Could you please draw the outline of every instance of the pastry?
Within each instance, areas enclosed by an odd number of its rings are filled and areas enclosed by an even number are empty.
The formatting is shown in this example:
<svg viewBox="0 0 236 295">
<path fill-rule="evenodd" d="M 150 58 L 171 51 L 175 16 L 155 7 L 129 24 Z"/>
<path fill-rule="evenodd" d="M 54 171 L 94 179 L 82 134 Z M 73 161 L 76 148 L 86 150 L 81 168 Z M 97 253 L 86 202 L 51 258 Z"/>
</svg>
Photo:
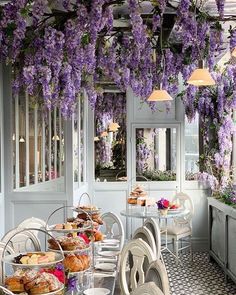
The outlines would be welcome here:
<svg viewBox="0 0 236 295">
<path fill-rule="evenodd" d="M 96 231 L 94 234 L 95 241 L 102 241 L 103 239 L 103 235 L 100 231 Z"/>
<path fill-rule="evenodd" d="M 57 277 L 54 275 L 53 274 L 44 272 L 44 273 L 41 274 L 42 279 L 45 279 L 49 284 L 49 288 L 50 292 L 57 290 L 61 287 L 61 284 Z"/>
<path fill-rule="evenodd" d="M 25 270 L 24 274 L 22 274 L 22 280 L 24 284 L 26 284 L 37 278 L 39 276 L 39 272 L 33 269 L 32 270 L 28 269 L 30 270 Z M 16 274 L 15 272 L 14 277 Z"/>
<path fill-rule="evenodd" d="M 8 277 L 5 279 L 5 283 L 7 288 L 8 289 L 13 292 L 23 292 L 25 291 L 23 282 L 21 278 L 17 276 L 12 276 L 14 277 Z"/>
<path fill-rule="evenodd" d="M 131 197 L 129 198 L 128 199 L 128 204 L 136 205 L 137 203 L 137 198 Z"/>
<path fill-rule="evenodd" d="M 56 224 L 55 226 L 55 230 L 56 229 L 60 230 L 64 228 L 64 225 L 62 224 Z"/>
<path fill-rule="evenodd" d="M 49 284 L 50 283 L 41 276 L 33 280 L 27 284 L 25 286 L 26 291 L 27 291 L 31 294 L 41 294 L 50 292 Z"/>
<path fill-rule="evenodd" d="M 144 197 L 139 197 L 137 200 L 137 205 L 145 206 L 146 204 L 146 198 Z"/>
<path fill-rule="evenodd" d="M 75 272 L 82 271 L 83 269 L 83 265 L 82 263 L 75 254 L 69 254 L 68 256 L 67 254 L 63 262 L 65 269 L 71 272 Z"/>
</svg>

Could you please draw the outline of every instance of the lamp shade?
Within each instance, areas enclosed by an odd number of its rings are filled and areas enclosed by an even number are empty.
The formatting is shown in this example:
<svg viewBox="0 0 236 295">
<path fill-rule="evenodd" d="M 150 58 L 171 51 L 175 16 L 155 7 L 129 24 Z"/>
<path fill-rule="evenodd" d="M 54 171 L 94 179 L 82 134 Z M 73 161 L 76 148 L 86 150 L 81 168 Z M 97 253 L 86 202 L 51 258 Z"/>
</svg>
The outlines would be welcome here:
<svg viewBox="0 0 236 295">
<path fill-rule="evenodd" d="M 55 136 L 55 134 L 52 138 L 53 141 L 56 141 L 54 140 L 59 141 L 60 139 L 58 135 Z"/>
<path fill-rule="evenodd" d="M 174 99 L 170 96 L 166 90 L 160 89 L 161 90 L 154 89 L 152 93 L 147 100 L 148 101 L 170 101 Z"/>
<path fill-rule="evenodd" d="M 97 136 L 95 137 L 94 138 L 95 143 L 97 141 L 99 141 L 99 137 Z"/>
<path fill-rule="evenodd" d="M 204 68 L 199 68 L 195 70 L 194 70 L 187 82 L 188 84 L 196 86 L 208 86 L 215 85 L 215 82 L 210 73 L 208 69 Z"/>
<path fill-rule="evenodd" d="M 236 46 L 233 50 L 231 55 L 234 57 L 236 57 Z"/>
<path fill-rule="evenodd" d="M 101 131 L 100 137 L 107 137 L 108 136 L 108 132 L 107 131 L 103 131 L 102 133 Z"/>
<path fill-rule="evenodd" d="M 120 128 L 120 125 L 118 123 L 112 122 L 109 124 L 109 131 L 111 132 L 115 132 L 119 129 L 117 128 Z"/>
<path fill-rule="evenodd" d="M 24 137 L 22 135 L 19 139 L 20 144 L 21 143 L 24 143 L 25 141 Z"/>
</svg>

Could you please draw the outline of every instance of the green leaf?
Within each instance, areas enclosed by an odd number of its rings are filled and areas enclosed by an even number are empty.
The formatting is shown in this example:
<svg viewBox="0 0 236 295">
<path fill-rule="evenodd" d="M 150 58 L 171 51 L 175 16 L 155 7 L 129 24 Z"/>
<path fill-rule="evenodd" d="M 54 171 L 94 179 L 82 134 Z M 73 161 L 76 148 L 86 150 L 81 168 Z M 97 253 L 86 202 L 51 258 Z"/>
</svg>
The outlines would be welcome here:
<svg viewBox="0 0 236 295">
<path fill-rule="evenodd" d="M 17 27 L 15 23 L 8 23 L 7 28 L 6 26 L 5 33 L 6 33 L 8 37 L 12 37 L 15 29 L 17 28 L 15 27 Z"/>
</svg>

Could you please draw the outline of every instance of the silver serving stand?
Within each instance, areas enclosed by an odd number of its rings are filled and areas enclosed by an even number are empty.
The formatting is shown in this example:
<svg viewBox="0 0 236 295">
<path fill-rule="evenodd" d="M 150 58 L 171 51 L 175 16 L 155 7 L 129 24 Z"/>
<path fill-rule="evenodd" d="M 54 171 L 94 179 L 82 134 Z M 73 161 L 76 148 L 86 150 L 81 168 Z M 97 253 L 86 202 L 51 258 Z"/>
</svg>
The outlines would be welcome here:
<svg viewBox="0 0 236 295">
<path fill-rule="evenodd" d="M 49 267 L 57 265 L 58 263 L 62 263 L 64 259 L 64 254 L 62 249 L 61 246 L 52 235 L 45 230 L 44 229 L 34 228 L 26 228 L 28 229 L 24 229 L 20 230 L 13 235 L 12 236 L 6 243 L 4 248 L 3 248 L 1 260 L 2 272 L 2 282 L 5 282 L 5 269 L 6 265 L 11 265 L 14 272 L 17 269 L 27 268 L 28 269 L 36 269 L 49 268 Z M 56 260 L 51 262 L 39 264 L 21 264 L 15 263 L 11 260 L 13 259 L 17 256 L 21 254 L 28 254 L 26 253 L 17 253 L 9 255 L 5 255 L 9 246 L 9 244 L 13 238 L 22 233 L 26 232 L 27 231 L 33 231 L 31 232 L 37 231 L 49 236 L 51 238 L 58 244 L 59 251 L 58 251 Z M 63 291 L 65 286 L 65 279 L 63 284 L 62 282 L 61 288 L 51 292 L 47 293 L 43 293 L 40 295 L 49 295 L 56 294 Z M 3 291 L 8 292 L 7 294 L 15 294 L 6 288 L 1 286 Z M 31 253 L 35 253 L 35 254 L 44 252 L 46 251 L 36 251 L 34 252 L 29 252 Z M 65 272 L 64 274 L 64 280 L 65 278 Z M 63 271 L 64 273 L 64 269 L 63 267 Z"/>
<path fill-rule="evenodd" d="M 63 206 L 58 208 L 51 213 L 47 219 L 46 224 L 46 231 L 53 233 L 59 233 L 65 235 L 71 234 L 74 235 L 78 233 L 82 233 L 88 230 L 94 230 L 93 221 L 91 215 L 95 210 L 84 210 L 80 207 L 80 203 L 83 196 L 88 196 L 91 203 L 91 200 L 88 194 L 86 193 L 81 195 L 78 207 L 72 206 Z M 82 294 L 83 290 L 88 288 L 89 286 L 85 286 L 87 281 L 90 286 L 92 282 L 88 282 L 90 279 L 91 281 L 93 266 L 94 268 L 94 243 L 91 241 L 89 246 L 84 249 L 77 249 L 69 251 L 62 250 L 65 255 L 67 254 L 74 253 L 81 255 L 84 254 L 88 255 L 91 259 L 90 267 L 84 270 L 76 272 L 68 272 L 67 276 L 67 280 L 74 280 L 76 281 L 75 285 L 74 290 L 67 290 L 66 294 L 72 293 L 78 294 Z M 64 211 L 64 214 L 67 220 L 68 213 L 67 215 L 68 210 L 70 210 L 74 213 L 75 212 L 78 214 L 86 214 L 86 220 L 88 221 L 88 225 L 84 227 L 81 227 L 69 229 L 56 229 L 54 225 L 49 225 L 50 221 L 55 214 L 60 211 Z M 55 250 L 49 248 L 51 252 Z"/>
</svg>

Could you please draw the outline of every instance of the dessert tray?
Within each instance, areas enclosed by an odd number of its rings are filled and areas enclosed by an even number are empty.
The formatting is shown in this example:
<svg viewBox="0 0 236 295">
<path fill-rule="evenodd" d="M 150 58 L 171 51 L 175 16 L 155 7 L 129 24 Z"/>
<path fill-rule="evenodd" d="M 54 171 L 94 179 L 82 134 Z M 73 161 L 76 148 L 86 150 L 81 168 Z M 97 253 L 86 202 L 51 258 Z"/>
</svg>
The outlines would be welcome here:
<svg viewBox="0 0 236 295">
<path fill-rule="evenodd" d="M 57 264 L 58 263 L 63 261 L 64 257 L 61 253 L 61 251 L 59 250 L 60 253 L 55 253 L 55 260 L 44 263 L 45 262 L 39 263 L 41 262 L 36 263 L 26 263 L 16 262 L 16 260 L 15 259 L 20 256 L 25 257 L 27 257 L 29 254 L 32 258 L 33 255 L 38 255 L 42 257 L 47 255 L 44 255 L 48 252 L 32 252 L 28 253 L 26 252 L 19 255 L 16 254 L 8 255 L 2 258 L 2 262 L 4 262 L 8 264 L 22 268 L 37 267 L 46 267 Z M 36 258 L 35 261 L 36 262 Z"/>
<path fill-rule="evenodd" d="M 83 232 L 91 228 L 91 224 L 89 224 L 86 226 L 74 228 L 58 228 L 58 225 L 60 224 L 55 224 L 53 225 L 47 226 L 46 230 L 50 232 L 54 231 L 55 232 L 63 233 L 78 232 Z"/>
<path fill-rule="evenodd" d="M 65 254 L 78 253 L 86 253 L 90 251 L 91 251 L 91 246 L 88 245 L 87 247 L 82 249 L 68 250 L 63 250 L 64 255 Z M 48 250 L 54 252 L 60 253 L 62 251 L 55 249 L 51 249 L 53 248 L 48 247 Z"/>
<path fill-rule="evenodd" d="M 98 208 L 94 206 L 88 207 L 90 206 L 78 206 L 80 207 L 76 207 L 75 206 L 74 211 L 78 212 L 82 212 L 84 211 L 89 214 L 91 214 L 100 213 L 101 209 L 102 208 Z"/>
<path fill-rule="evenodd" d="M 168 210 L 168 214 L 174 214 L 179 213 L 184 211 L 184 208 L 180 207 L 181 208 L 169 209 Z"/>
</svg>

